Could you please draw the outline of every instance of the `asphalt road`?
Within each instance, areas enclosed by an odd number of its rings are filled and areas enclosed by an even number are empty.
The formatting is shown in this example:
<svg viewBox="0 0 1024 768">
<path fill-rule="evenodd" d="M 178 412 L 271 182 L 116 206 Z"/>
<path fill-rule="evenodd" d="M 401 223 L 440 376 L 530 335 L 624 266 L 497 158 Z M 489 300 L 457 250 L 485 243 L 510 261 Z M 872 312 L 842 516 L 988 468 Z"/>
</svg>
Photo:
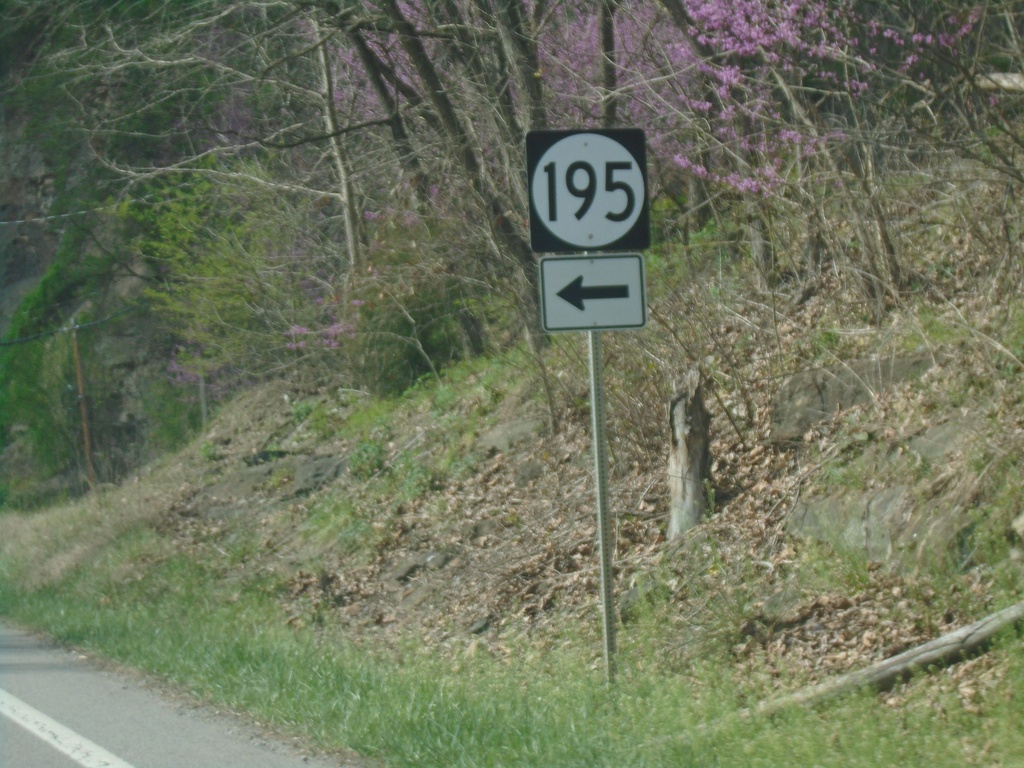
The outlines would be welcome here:
<svg viewBox="0 0 1024 768">
<path fill-rule="evenodd" d="M 274 740 L 239 720 L 165 695 L 129 676 L 105 670 L 76 653 L 50 646 L 25 633 L 0 624 L 0 768 L 324 768 L 355 767 L 354 763 L 307 757 L 288 743 Z"/>
</svg>

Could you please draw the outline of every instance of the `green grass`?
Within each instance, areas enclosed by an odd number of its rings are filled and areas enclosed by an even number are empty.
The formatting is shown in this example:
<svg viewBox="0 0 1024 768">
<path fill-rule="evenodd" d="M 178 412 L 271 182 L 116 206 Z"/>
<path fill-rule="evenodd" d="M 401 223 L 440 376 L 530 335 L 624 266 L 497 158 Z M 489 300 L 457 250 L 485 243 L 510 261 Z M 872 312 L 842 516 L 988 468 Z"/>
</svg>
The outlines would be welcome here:
<svg viewBox="0 0 1024 768">
<path fill-rule="evenodd" d="M 58 640 L 148 671 L 215 705 L 245 711 L 286 732 L 299 734 L 328 749 L 350 748 L 395 767 L 522 766 L 564 767 L 685 766 L 950 766 L 1012 764 L 1024 759 L 1024 701 L 1007 690 L 994 689 L 983 699 L 983 716 L 964 711 L 952 687 L 910 689 L 907 704 L 896 713 L 871 694 L 860 694 L 816 710 L 794 708 L 770 719 L 739 717 L 741 707 L 773 695 L 776 687 L 794 684 L 759 674 L 736 676 L 726 656 L 709 653 L 686 670 L 663 665 L 651 649 L 666 640 L 656 605 L 649 619 L 621 628 L 620 679 L 611 689 L 603 683 L 595 627 L 568 628 L 563 644 L 541 653 L 525 638 L 509 638 L 511 657 L 498 661 L 485 652 L 443 656 L 411 643 L 390 652 L 350 641 L 328 620 L 314 632 L 289 629 L 278 598 L 285 586 L 280 576 L 228 565 L 245 562 L 253 538 L 246 529 L 225 532 L 212 548 L 179 554 L 152 527 L 140 522 L 113 539 L 99 552 L 42 586 L 18 586 L 26 564 L 7 550 L 0 566 L 0 614 L 43 629 Z M 1024 651 L 1011 633 L 997 651 L 1010 657 L 1010 680 L 1024 672 Z"/>
<path fill-rule="evenodd" d="M 897 716 L 870 695 L 857 695 L 821 711 L 793 709 L 769 720 L 737 718 L 738 703 L 753 691 L 710 662 L 676 677 L 644 672 L 637 651 L 623 659 L 624 674 L 612 690 L 574 651 L 560 651 L 530 665 L 497 663 L 483 656 L 447 665 L 411 647 L 389 659 L 340 640 L 319 639 L 286 629 L 270 603 L 258 592 L 229 602 L 191 561 L 172 557 L 137 581 L 119 587 L 101 606 L 90 600 L 98 573 L 82 572 L 68 583 L 36 593 L 30 602 L 16 601 L 6 588 L 0 606 L 3 612 L 45 628 L 60 641 L 91 649 L 161 676 L 218 705 L 246 711 L 284 730 L 304 735 L 326 748 L 351 748 L 395 766 L 439 767 L 472 766 L 743 766 L 952 766 L 994 764 L 980 759 L 986 748 L 1010 765 L 1024 758 L 1024 739 L 1018 726 L 1024 707 L 1009 696 L 994 695 L 984 717 L 967 714 L 950 692 L 933 701 L 913 698 Z M 1014 671 L 1021 672 L 1024 660 L 1018 652 L 1013 658 Z"/>
<path fill-rule="evenodd" d="M 383 535 L 381 531 L 373 526 L 373 522 L 346 491 L 327 493 L 313 504 L 308 518 L 303 525 L 302 532 L 320 551 L 329 551 L 345 557 L 348 561 L 363 562 L 370 560 Z"/>
</svg>

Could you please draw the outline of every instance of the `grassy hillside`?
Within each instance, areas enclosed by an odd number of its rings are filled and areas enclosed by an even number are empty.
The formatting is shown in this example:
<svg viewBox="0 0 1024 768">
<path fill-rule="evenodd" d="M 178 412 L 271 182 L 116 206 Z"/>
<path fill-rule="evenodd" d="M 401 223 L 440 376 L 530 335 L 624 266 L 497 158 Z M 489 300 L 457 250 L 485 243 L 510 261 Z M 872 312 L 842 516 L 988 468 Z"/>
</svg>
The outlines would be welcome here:
<svg viewBox="0 0 1024 768">
<path fill-rule="evenodd" d="M 585 345 L 578 334 L 554 337 L 539 359 L 520 345 L 440 371 L 397 398 L 282 381 L 250 390 L 223 407 L 197 440 L 117 487 L 99 489 L 80 502 L 0 518 L 0 612 L 80 648 L 141 668 L 165 683 L 331 749 L 349 748 L 389 765 L 700 765 L 743 766 L 1012 765 L 1024 759 L 1016 684 L 1024 670 L 1024 646 L 1008 631 L 986 653 L 945 669 L 927 670 L 886 692 L 862 691 L 812 707 L 790 707 L 773 716 L 745 717 L 743 709 L 898 653 L 1022 599 L 1019 461 L 1023 438 L 1021 302 L 1011 290 L 1022 266 L 983 237 L 986 224 L 924 237 L 917 267 L 921 288 L 878 324 L 852 287 L 824 273 L 812 291 L 767 288 L 710 228 L 691 248 L 651 255 L 651 323 L 643 332 L 605 335 L 619 635 L 618 680 L 611 689 L 603 681 L 589 448 Z M 715 515 L 678 542 L 666 543 L 666 406 L 678 373 L 696 361 L 712 384 Z M 867 358 L 888 359 L 924 352 L 936 361 L 929 371 L 811 425 L 794 443 L 771 437 L 783 379 L 802 370 Z M 818 537 L 794 530 L 794 518 L 804 502 L 867 498 L 902 488 L 910 515 L 924 515 L 927 545 L 879 559 L 859 539 Z M 346 460 L 339 476 L 317 486 L 302 468 L 332 457 Z M 929 215 L 967 221 L 978 199 L 960 199 Z M 952 424 L 939 452 L 929 454 L 918 440 Z M 932 535 L 939 520 L 951 522 L 945 535 Z"/>
</svg>

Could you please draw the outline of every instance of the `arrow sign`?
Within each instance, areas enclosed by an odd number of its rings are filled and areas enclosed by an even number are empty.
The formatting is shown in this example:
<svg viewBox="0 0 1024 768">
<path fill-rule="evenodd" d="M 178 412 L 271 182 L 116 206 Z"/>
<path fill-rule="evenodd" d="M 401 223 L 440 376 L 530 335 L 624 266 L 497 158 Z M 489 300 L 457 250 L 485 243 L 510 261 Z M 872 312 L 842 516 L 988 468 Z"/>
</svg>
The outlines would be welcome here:
<svg viewBox="0 0 1024 768">
<path fill-rule="evenodd" d="M 585 311 L 585 301 L 589 300 L 612 299 L 622 299 L 629 298 L 629 286 L 625 284 L 621 285 L 615 285 L 588 287 L 583 287 L 583 275 L 581 275 L 557 292 L 558 296 L 581 311 Z"/>
<path fill-rule="evenodd" d="M 540 277 L 542 326 L 547 332 L 574 331 L 623 330 L 641 328 L 646 324 L 646 308 L 643 257 L 639 254 L 612 254 L 595 256 L 551 256 L 540 259 Z"/>
</svg>

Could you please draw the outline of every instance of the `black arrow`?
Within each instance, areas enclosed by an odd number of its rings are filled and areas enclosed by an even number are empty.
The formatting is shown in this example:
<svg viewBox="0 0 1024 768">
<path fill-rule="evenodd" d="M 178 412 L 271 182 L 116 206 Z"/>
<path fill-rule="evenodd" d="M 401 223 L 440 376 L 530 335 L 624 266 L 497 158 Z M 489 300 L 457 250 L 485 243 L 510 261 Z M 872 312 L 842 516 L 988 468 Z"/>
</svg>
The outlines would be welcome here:
<svg viewBox="0 0 1024 768">
<path fill-rule="evenodd" d="M 584 301 L 598 299 L 612 299 L 629 298 L 629 285 L 616 285 L 583 287 L 583 275 L 575 279 L 556 294 L 558 296 L 581 311 L 585 310 Z"/>
</svg>

